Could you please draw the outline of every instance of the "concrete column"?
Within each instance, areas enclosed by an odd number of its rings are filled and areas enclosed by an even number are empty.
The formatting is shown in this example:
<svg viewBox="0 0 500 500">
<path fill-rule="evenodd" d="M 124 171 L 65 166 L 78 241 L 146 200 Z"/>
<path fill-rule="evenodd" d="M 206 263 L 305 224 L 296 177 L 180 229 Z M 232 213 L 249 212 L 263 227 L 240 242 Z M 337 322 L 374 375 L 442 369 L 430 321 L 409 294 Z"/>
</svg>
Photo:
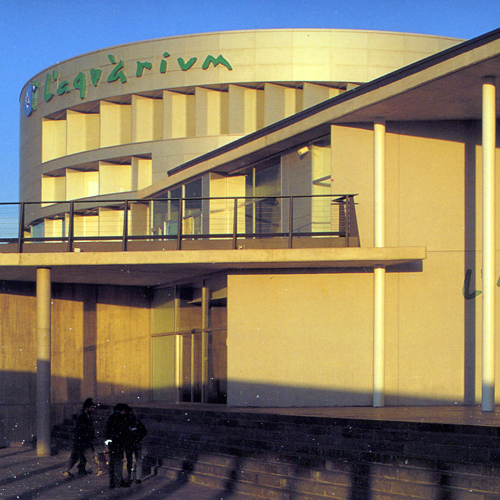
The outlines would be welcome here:
<svg viewBox="0 0 500 500">
<path fill-rule="evenodd" d="M 42 456 L 49 456 L 51 452 L 51 423 L 50 419 L 51 407 L 51 274 L 50 269 L 46 268 L 37 268 L 36 289 L 37 311 L 37 455 Z"/>
<path fill-rule="evenodd" d="M 496 90 L 494 77 L 484 77 L 482 87 L 482 172 L 483 180 L 482 187 L 483 191 L 482 208 L 482 241 L 483 255 L 482 266 L 483 272 L 482 317 L 482 411 L 493 411 L 495 403 L 495 358 L 494 354 L 495 344 L 495 231 L 495 162 L 496 140 Z"/>
<path fill-rule="evenodd" d="M 201 369 L 202 385 L 202 403 L 207 403 L 209 395 L 208 365 L 208 330 L 210 327 L 210 310 L 209 306 L 210 296 L 210 289 L 205 284 L 202 289 L 202 365 Z"/>
<path fill-rule="evenodd" d="M 374 271 L 374 333 L 373 356 L 373 407 L 384 407 L 385 385 L 385 355 L 384 351 L 385 345 L 384 337 L 385 333 L 385 266 L 375 266 Z M 376 119 L 374 125 L 374 247 L 385 247 L 385 129 L 385 119 Z"/>
</svg>

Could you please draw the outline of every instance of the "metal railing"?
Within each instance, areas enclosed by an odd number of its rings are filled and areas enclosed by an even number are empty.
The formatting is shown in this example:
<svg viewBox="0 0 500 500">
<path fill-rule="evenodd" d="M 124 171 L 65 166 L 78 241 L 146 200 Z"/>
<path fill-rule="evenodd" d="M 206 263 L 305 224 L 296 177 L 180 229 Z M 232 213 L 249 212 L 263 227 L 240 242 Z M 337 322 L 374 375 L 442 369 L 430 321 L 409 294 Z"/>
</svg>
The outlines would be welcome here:
<svg viewBox="0 0 500 500">
<path fill-rule="evenodd" d="M 173 248 L 180 250 L 186 241 L 205 240 L 229 240 L 229 248 L 238 249 L 242 241 L 265 239 L 280 239 L 289 248 L 293 248 L 296 238 L 312 238 L 339 237 L 345 239 L 344 246 L 349 246 L 350 239 L 358 236 L 354 195 L 313 195 L 309 196 L 291 196 L 161 199 L 133 200 L 80 200 L 57 202 L 0 203 L 0 244 L 15 244 L 14 252 L 23 253 L 32 243 L 64 243 L 68 252 L 74 251 L 77 242 L 121 242 L 121 250 L 126 251 L 132 241 L 155 241 L 170 242 Z"/>
</svg>

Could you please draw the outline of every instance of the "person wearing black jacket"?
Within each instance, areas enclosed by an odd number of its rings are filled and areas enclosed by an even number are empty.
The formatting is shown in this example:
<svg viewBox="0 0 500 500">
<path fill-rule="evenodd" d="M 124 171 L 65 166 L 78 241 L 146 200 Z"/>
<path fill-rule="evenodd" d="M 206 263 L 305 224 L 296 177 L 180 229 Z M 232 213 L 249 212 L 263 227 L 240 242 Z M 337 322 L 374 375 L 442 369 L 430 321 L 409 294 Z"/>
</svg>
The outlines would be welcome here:
<svg viewBox="0 0 500 500">
<path fill-rule="evenodd" d="M 87 398 L 83 404 L 82 410 L 77 413 L 74 431 L 74 436 L 72 452 L 67 463 L 65 468 L 61 473 L 66 477 L 73 477 L 71 470 L 78 460 L 80 460 L 79 468 L 81 475 L 93 472 L 86 470 L 86 463 L 94 464 L 97 475 L 101 475 L 103 472 L 99 470 L 99 466 L 95 456 L 93 442 L 95 435 L 94 427 L 91 416 L 91 412 L 95 407 L 92 398 Z"/>
<path fill-rule="evenodd" d="M 108 447 L 110 454 L 109 474 L 110 476 L 110 489 L 116 486 L 129 487 L 130 483 L 123 480 L 123 460 L 125 444 L 128 433 L 128 424 L 126 414 L 130 410 L 129 406 L 123 403 L 115 405 L 113 413 L 109 416 L 105 423 L 104 432 L 105 443 Z"/>
</svg>

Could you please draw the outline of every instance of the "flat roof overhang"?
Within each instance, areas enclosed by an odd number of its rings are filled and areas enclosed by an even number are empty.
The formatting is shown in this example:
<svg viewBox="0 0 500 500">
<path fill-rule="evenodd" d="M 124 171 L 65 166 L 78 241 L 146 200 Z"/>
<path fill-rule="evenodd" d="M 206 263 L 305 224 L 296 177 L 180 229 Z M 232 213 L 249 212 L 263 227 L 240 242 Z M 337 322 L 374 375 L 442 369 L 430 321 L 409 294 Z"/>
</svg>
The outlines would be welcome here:
<svg viewBox="0 0 500 500">
<path fill-rule="evenodd" d="M 241 271 L 298 269 L 309 270 L 347 268 L 372 268 L 378 265 L 390 267 L 415 262 L 420 262 L 426 258 L 426 247 L 376 248 L 357 248 L 344 248 L 284 249 L 204 250 L 144 251 L 136 252 L 97 252 L 4 254 L 0 254 L 0 281 L 36 281 L 36 268 L 51 268 L 51 281 L 59 283 L 100 284 L 130 286 L 143 286 L 152 287 L 189 280 L 197 277 L 223 271 Z"/>
</svg>

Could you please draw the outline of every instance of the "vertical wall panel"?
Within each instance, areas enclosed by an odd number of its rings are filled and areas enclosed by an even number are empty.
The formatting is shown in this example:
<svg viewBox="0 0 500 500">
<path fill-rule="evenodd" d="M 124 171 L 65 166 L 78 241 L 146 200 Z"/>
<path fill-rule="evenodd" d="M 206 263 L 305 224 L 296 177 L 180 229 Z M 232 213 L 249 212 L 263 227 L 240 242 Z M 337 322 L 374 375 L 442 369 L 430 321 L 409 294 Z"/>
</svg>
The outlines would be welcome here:
<svg viewBox="0 0 500 500">
<path fill-rule="evenodd" d="M 100 119 L 99 114 L 93 113 L 82 113 L 68 109 L 66 122 L 67 126 L 67 155 L 83 151 L 86 151 L 99 148 L 99 123 Z"/>
<path fill-rule="evenodd" d="M 104 162 L 99 162 L 99 195 L 116 193 L 132 191 L 132 166 L 126 164 L 120 165 Z"/>
<path fill-rule="evenodd" d="M 301 90 L 273 84 L 267 83 L 265 85 L 265 107 L 264 111 L 265 119 L 265 126 L 287 117 L 295 113 L 301 109 Z"/>
<path fill-rule="evenodd" d="M 100 122 L 100 143 L 101 147 L 106 147 L 116 145 L 131 143 L 131 105 L 125 104 L 117 104 L 105 101 L 101 101 Z"/>
<path fill-rule="evenodd" d="M 42 162 L 44 162 L 67 155 L 66 154 L 66 120 L 56 120 L 44 119 L 42 123 Z"/>
<path fill-rule="evenodd" d="M 218 135 L 227 133 L 228 126 L 227 111 L 228 97 L 227 93 L 198 87 L 196 91 L 196 136 L 207 136 Z"/>
<path fill-rule="evenodd" d="M 195 134 L 195 96 L 173 92 L 165 91 L 163 94 L 163 137 L 166 139 L 174 138 L 193 137 Z"/>
<path fill-rule="evenodd" d="M 303 109 L 305 109 L 324 101 L 330 98 L 340 94 L 340 89 L 333 88 L 315 84 L 311 83 L 305 82 L 303 88 Z"/>
<path fill-rule="evenodd" d="M 161 99 L 154 99 L 146 97 L 133 95 L 132 98 L 132 108 L 131 112 L 132 128 L 132 134 L 131 138 L 132 142 L 138 142 L 158 140 L 162 139 L 163 129 L 162 119 L 163 109 L 163 104 Z"/>
</svg>

